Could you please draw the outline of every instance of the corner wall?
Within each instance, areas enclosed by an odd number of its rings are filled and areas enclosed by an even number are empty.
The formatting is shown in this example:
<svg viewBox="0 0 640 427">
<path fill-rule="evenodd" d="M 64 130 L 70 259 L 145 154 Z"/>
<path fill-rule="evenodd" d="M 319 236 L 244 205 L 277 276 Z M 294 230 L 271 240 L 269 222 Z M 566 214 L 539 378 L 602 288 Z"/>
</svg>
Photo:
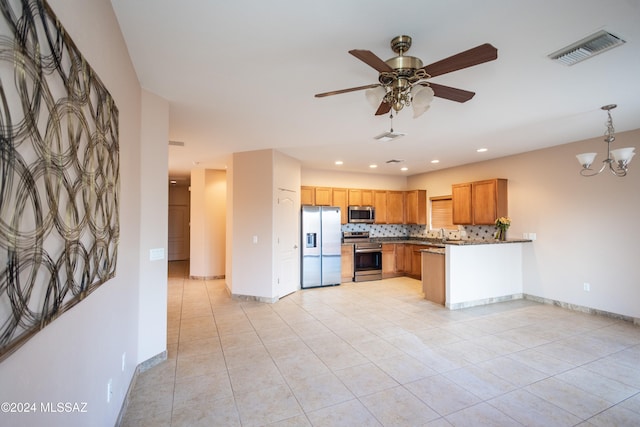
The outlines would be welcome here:
<svg viewBox="0 0 640 427">
<path fill-rule="evenodd" d="M 167 186 L 168 168 L 168 133 L 169 105 L 166 100 L 147 91 L 142 91 L 141 136 L 141 161 L 140 167 L 141 179 L 140 202 L 140 268 L 138 350 L 137 364 L 157 356 L 161 360 L 166 359 L 167 339 L 167 295 L 168 223 L 168 190 Z M 152 250 L 156 251 L 161 250 L 163 254 L 162 258 L 150 255 Z"/>
<path fill-rule="evenodd" d="M 206 279 L 221 278 L 225 276 L 225 265 L 227 190 L 226 172 L 221 170 L 213 170 L 195 169 L 191 171 L 190 224 L 190 263 L 189 271 L 191 277 Z"/>
<path fill-rule="evenodd" d="M 231 256 L 232 276 L 227 278 L 227 285 L 234 296 L 250 296 L 270 301 L 272 297 L 272 259 L 274 255 L 272 247 L 273 233 L 273 217 L 272 198 L 274 177 L 273 173 L 273 149 L 233 153 L 232 172 L 232 187 L 227 187 L 231 193 L 233 218 L 232 229 L 228 239 L 233 241 Z"/>
</svg>

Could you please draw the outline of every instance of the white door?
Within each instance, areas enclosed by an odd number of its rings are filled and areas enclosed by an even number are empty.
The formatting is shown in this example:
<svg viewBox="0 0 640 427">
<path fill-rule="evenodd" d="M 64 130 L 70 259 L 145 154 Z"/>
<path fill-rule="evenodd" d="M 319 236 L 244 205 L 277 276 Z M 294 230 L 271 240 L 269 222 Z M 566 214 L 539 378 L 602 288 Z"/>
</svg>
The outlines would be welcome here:
<svg viewBox="0 0 640 427">
<path fill-rule="evenodd" d="M 276 233 L 278 277 L 276 287 L 276 293 L 279 299 L 299 289 L 300 281 L 299 265 L 298 261 L 299 255 L 299 237 L 298 233 L 299 213 L 295 202 L 296 198 L 296 191 L 284 189 L 279 189 L 276 213 Z"/>
</svg>

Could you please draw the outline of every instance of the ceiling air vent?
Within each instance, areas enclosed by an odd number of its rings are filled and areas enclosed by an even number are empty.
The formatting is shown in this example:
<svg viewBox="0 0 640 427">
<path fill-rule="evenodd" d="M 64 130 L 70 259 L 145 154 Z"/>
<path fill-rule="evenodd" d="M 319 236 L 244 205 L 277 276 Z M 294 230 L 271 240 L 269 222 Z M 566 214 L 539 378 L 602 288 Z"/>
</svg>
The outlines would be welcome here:
<svg viewBox="0 0 640 427">
<path fill-rule="evenodd" d="M 169 146 L 179 146 L 181 147 L 185 145 L 186 144 L 182 141 L 174 141 L 170 140 L 169 142 Z"/>
<path fill-rule="evenodd" d="M 388 164 L 400 163 L 404 162 L 404 160 L 398 159 L 391 159 L 385 162 Z"/>
<path fill-rule="evenodd" d="M 581 40 L 551 54 L 548 57 L 561 63 L 570 66 L 610 49 L 625 43 L 623 39 L 603 30 L 595 33 Z"/>
<path fill-rule="evenodd" d="M 373 138 L 381 142 L 387 142 L 392 140 L 407 135 L 404 133 L 395 132 L 392 130 L 379 134 Z"/>
</svg>

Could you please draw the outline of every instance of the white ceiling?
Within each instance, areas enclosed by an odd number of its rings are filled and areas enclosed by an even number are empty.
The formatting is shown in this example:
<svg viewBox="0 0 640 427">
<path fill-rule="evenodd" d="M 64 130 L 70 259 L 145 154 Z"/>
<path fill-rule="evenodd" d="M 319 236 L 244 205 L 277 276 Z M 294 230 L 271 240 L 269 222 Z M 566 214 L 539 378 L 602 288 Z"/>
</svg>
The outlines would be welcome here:
<svg viewBox="0 0 640 427">
<path fill-rule="evenodd" d="M 188 176 L 191 168 L 223 169 L 230 153 L 273 148 L 299 159 L 306 168 L 370 172 L 369 163 L 379 164 L 375 174 L 415 174 L 599 136 L 604 134 L 606 115 L 599 107 L 613 103 L 619 106 L 612 113 L 617 132 L 640 128 L 640 0 L 547 0 L 525 1 L 501 0 L 416 0 L 410 1 L 348 0 L 244 0 L 222 1 L 186 0 L 111 0 L 142 87 L 170 101 L 170 140 L 183 141 L 184 147 L 169 147 L 169 172 L 171 177 Z M 372 138 L 390 128 L 389 116 L 375 116 L 362 91 L 315 99 L 316 93 L 376 83 L 378 72 L 347 53 L 352 49 L 368 49 L 383 59 L 395 56 L 388 45 L 392 38 L 403 33 L 414 38 L 409 54 L 428 64 L 486 42 L 498 48 L 498 60 L 433 78 L 434 82 L 477 92 L 473 99 L 464 104 L 436 98 L 428 112 L 414 120 L 410 111 L 403 111 L 393 120 L 393 129 L 408 135 L 386 144 Z M 603 28 L 627 41 L 624 45 L 570 67 L 549 60 L 547 55 Z M 385 164 L 390 159 L 403 159 L 403 164 Z M 489 148 L 485 154 L 475 152 L 480 147 Z M 335 160 L 344 160 L 344 166 L 334 166 Z M 400 165 L 410 169 L 400 173 Z"/>
</svg>

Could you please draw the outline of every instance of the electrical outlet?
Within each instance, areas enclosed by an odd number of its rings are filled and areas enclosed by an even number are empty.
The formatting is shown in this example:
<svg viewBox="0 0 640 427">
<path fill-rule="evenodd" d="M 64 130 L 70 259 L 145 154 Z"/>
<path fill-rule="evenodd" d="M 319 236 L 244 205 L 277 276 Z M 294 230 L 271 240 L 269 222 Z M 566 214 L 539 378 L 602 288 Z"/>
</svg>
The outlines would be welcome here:
<svg viewBox="0 0 640 427">
<path fill-rule="evenodd" d="M 583 286 L 584 291 L 589 292 L 590 290 L 590 283 L 585 282 L 584 281 Z"/>
<path fill-rule="evenodd" d="M 112 387 L 112 379 L 109 379 L 107 386 L 107 404 L 108 402 L 109 404 L 113 394 Z"/>
<path fill-rule="evenodd" d="M 126 362 L 126 353 L 125 351 L 122 355 L 122 372 L 126 371 L 125 370 Z"/>
</svg>

